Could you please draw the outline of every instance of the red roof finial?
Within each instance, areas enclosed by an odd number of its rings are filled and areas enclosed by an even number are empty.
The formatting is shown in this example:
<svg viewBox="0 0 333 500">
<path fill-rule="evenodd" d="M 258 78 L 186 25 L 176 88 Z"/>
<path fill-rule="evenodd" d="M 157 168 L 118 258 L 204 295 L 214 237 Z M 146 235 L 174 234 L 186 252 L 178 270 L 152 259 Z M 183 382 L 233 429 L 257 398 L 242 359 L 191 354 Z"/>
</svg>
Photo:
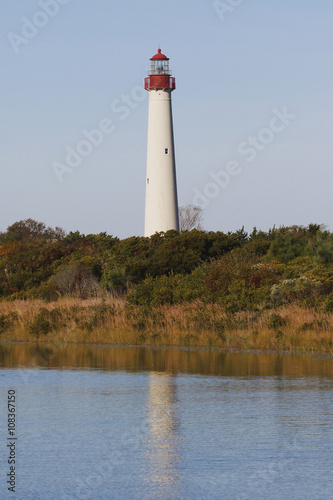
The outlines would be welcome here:
<svg viewBox="0 0 333 500">
<path fill-rule="evenodd" d="M 158 53 L 154 55 L 151 59 L 152 60 L 168 60 L 170 59 L 165 56 L 165 55 L 161 53 L 161 49 L 159 47 L 158 49 Z"/>
</svg>

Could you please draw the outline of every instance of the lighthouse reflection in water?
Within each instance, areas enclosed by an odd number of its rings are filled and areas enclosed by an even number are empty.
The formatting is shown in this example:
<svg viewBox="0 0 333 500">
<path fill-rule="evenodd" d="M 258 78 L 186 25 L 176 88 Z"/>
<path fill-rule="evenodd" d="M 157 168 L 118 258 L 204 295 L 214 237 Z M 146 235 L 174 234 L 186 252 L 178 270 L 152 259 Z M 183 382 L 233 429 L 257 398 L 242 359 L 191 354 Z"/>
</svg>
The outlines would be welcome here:
<svg viewBox="0 0 333 500">
<path fill-rule="evenodd" d="M 179 480 L 179 461 L 180 457 L 178 452 L 180 444 L 178 429 L 179 429 L 179 420 L 177 416 L 177 409 L 176 386 L 173 380 L 173 376 L 165 373 L 152 372 L 150 375 L 149 388 L 149 396 L 148 405 L 149 409 L 148 418 L 149 423 L 148 428 L 147 459 L 149 466 L 147 473 L 147 485 L 150 491 L 156 490 L 166 498 L 171 498 L 178 489 L 177 484 Z"/>
</svg>

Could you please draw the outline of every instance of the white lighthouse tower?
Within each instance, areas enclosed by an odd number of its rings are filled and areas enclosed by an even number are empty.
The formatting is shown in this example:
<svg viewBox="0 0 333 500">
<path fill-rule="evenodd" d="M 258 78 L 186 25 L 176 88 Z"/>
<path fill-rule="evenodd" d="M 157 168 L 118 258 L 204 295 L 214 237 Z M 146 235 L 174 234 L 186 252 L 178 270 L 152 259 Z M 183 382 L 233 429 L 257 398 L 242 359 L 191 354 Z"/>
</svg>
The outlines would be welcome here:
<svg viewBox="0 0 333 500">
<path fill-rule="evenodd" d="M 149 93 L 148 135 L 145 216 L 145 229 L 144 234 L 148 237 L 157 232 L 172 230 L 179 230 L 179 225 L 174 145 L 172 114 L 171 94 L 175 87 L 175 78 L 171 77 L 171 72 L 169 68 L 169 60 L 158 48 L 158 53 L 150 59 L 151 63 L 147 78 L 145 78 L 145 88 Z"/>
</svg>

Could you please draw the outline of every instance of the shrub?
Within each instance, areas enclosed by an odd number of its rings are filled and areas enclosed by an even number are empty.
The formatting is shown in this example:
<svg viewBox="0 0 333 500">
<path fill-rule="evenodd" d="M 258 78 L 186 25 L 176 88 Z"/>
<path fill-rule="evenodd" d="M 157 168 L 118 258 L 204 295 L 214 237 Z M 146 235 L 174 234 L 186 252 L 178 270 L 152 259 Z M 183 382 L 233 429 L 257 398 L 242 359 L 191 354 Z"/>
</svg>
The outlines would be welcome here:
<svg viewBox="0 0 333 500">
<path fill-rule="evenodd" d="M 154 280 L 152 277 L 148 277 L 140 284 L 136 285 L 135 289 L 130 292 L 127 296 L 127 303 L 134 305 L 149 305 L 153 298 L 154 284 Z"/>
<path fill-rule="evenodd" d="M 328 295 L 324 303 L 324 308 L 325 312 L 330 313 L 332 313 L 333 311 L 333 291 L 332 293 Z"/>
<path fill-rule="evenodd" d="M 281 329 L 277 329 L 275 332 L 275 337 L 277 341 L 278 339 L 278 341 L 282 339 L 283 335 L 283 331 Z"/>
<path fill-rule="evenodd" d="M 5 332 L 9 327 L 10 326 L 10 322 L 7 315 L 0 315 L 0 334 Z"/>
<path fill-rule="evenodd" d="M 54 283 L 50 282 L 47 283 L 42 283 L 37 289 L 33 289 L 26 293 L 26 296 L 29 300 L 30 298 L 35 299 L 40 299 L 45 301 L 46 302 L 56 301 L 60 298 L 60 294 L 57 287 Z"/>
<path fill-rule="evenodd" d="M 0 334 L 5 332 L 6 331 L 11 327 L 12 327 L 14 323 L 18 321 L 18 316 L 17 312 L 13 311 L 6 315 L 0 315 Z"/>
<path fill-rule="evenodd" d="M 269 328 L 276 329 L 285 325 L 286 323 L 286 319 L 280 316 L 279 314 L 273 313 L 270 317 L 269 322 L 268 324 Z"/>
<path fill-rule="evenodd" d="M 119 271 L 115 270 L 111 270 L 104 275 L 101 282 L 105 289 L 116 294 L 124 293 L 127 289 L 128 278 L 124 272 Z"/>
<path fill-rule="evenodd" d="M 300 326 L 298 330 L 301 332 L 312 330 L 315 328 L 315 323 L 313 322 L 305 322 Z"/>
<path fill-rule="evenodd" d="M 333 263 L 333 236 L 332 234 L 324 233 L 319 240 L 318 243 L 316 250 L 316 259 L 318 264 L 323 264 L 327 265 Z"/>
<path fill-rule="evenodd" d="M 48 310 L 44 308 L 42 308 L 39 313 L 35 316 L 33 321 L 29 326 L 29 330 L 30 334 L 34 335 L 38 338 L 41 335 L 46 335 L 50 332 L 52 328 L 51 323 L 48 318 L 49 314 Z"/>
<path fill-rule="evenodd" d="M 304 302 L 308 305 L 314 305 L 315 301 L 319 296 L 321 292 L 321 283 L 315 280 L 310 279 L 304 276 L 298 278 L 283 280 L 279 283 L 272 286 L 271 291 L 271 299 L 274 305 L 280 305 L 284 303 L 290 303 L 295 301 Z"/>
<path fill-rule="evenodd" d="M 320 282 L 322 286 L 322 293 L 328 295 L 333 291 L 333 266 L 328 266 L 321 264 L 313 268 L 307 273 L 307 277 L 315 280 Z"/>
<path fill-rule="evenodd" d="M 102 299 L 101 303 L 99 304 L 88 307 L 86 311 L 90 313 L 87 321 L 81 321 L 80 318 L 81 314 L 77 310 L 76 315 L 76 321 L 79 326 L 86 329 L 90 331 L 97 327 L 103 327 L 108 324 L 113 320 L 116 313 L 116 309 L 114 305 L 106 304 L 105 299 Z"/>
</svg>

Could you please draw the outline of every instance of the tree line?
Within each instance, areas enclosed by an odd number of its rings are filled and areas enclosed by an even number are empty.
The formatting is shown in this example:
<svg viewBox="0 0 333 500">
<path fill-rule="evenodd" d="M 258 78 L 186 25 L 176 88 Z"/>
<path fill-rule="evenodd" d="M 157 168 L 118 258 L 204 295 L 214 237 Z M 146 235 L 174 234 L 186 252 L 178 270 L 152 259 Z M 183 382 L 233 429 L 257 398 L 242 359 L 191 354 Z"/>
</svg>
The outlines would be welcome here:
<svg viewBox="0 0 333 500">
<path fill-rule="evenodd" d="M 77 231 L 67 234 L 60 228 L 53 229 L 38 221 L 27 219 L 13 224 L 0 234 L 0 300 L 37 299 L 48 301 L 57 300 L 64 296 L 87 297 L 108 295 L 124 297 L 129 305 L 133 304 L 152 307 L 164 304 L 179 304 L 199 301 L 223 304 L 228 311 L 253 310 L 265 307 L 273 308 L 285 303 L 296 302 L 304 306 L 324 308 L 328 312 L 333 310 L 333 235 L 319 224 L 311 224 L 307 227 L 298 226 L 274 228 L 266 232 L 255 229 L 249 235 L 243 228 L 234 232 L 208 232 L 197 229 L 157 233 L 149 238 L 135 236 L 121 240 L 105 233 L 84 235 Z"/>
</svg>

